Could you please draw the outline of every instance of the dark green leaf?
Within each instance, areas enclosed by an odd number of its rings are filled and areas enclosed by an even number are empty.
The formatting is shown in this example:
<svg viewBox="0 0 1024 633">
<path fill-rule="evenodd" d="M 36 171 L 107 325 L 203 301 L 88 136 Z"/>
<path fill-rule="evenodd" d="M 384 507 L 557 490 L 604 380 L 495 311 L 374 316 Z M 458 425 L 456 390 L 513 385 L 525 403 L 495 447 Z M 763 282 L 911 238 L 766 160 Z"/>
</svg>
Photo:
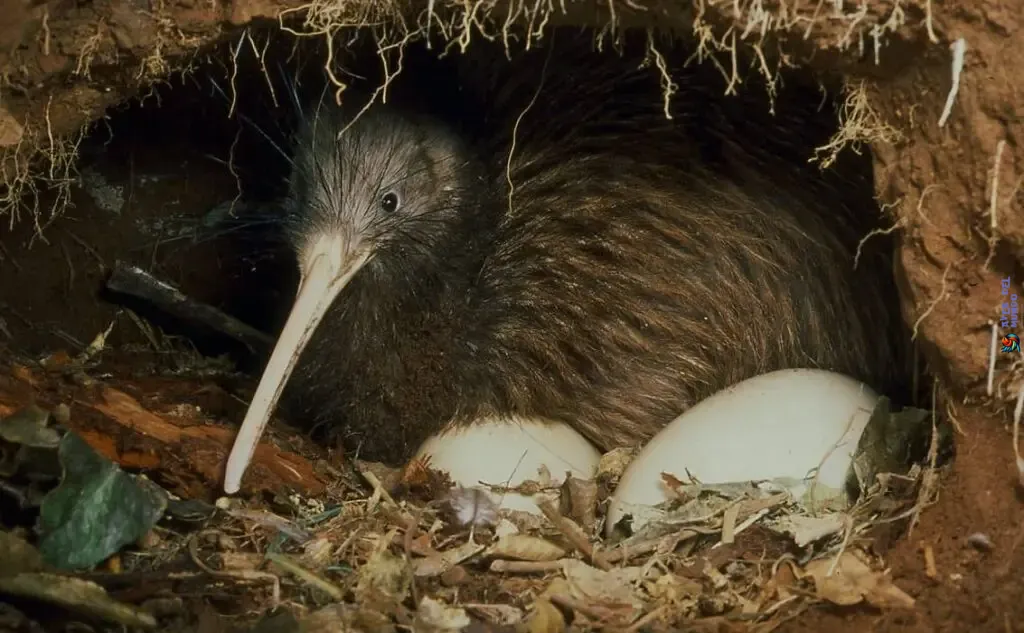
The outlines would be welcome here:
<svg viewBox="0 0 1024 633">
<path fill-rule="evenodd" d="M 75 433 L 67 433 L 61 441 L 59 455 L 64 471 L 62 483 L 47 495 L 41 506 L 39 525 L 41 533 L 39 548 L 45 560 L 58 568 L 75 569 L 92 567 L 145 535 L 161 517 L 167 504 L 167 493 L 149 481 L 130 475 L 98 454 Z"/>
</svg>

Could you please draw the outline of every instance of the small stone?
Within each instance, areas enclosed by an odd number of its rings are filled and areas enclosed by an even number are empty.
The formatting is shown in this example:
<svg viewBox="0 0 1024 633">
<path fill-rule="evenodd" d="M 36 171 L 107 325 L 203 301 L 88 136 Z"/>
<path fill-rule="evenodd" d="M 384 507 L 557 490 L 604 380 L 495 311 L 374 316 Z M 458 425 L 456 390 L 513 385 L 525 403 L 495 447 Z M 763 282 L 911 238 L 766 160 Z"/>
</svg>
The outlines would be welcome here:
<svg viewBox="0 0 1024 633">
<path fill-rule="evenodd" d="M 24 137 L 24 128 L 6 109 L 0 108 L 0 147 L 9 147 L 17 145 L 21 142 Z"/>
<path fill-rule="evenodd" d="M 61 425 L 66 426 L 70 423 L 71 417 L 70 407 L 66 404 L 62 403 L 56 406 L 52 411 L 52 415 L 55 421 Z"/>
<path fill-rule="evenodd" d="M 159 546 L 162 540 L 158 533 L 153 530 L 149 530 L 138 540 L 136 544 L 139 549 L 143 551 L 147 551 L 152 550 Z"/>
<path fill-rule="evenodd" d="M 469 580 L 469 575 L 463 566 L 456 565 L 441 574 L 440 579 L 441 582 L 444 586 L 451 587 L 464 584 Z"/>
<path fill-rule="evenodd" d="M 148 612 L 155 617 L 160 618 L 183 615 L 187 612 L 182 599 L 178 597 L 161 597 L 146 600 L 140 605 L 142 609 Z"/>
<path fill-rule="evenodd" d="M 992 542 L 986 534 L 979 532 L 970 535 L 967 539 L 968 544 L 979 551 L 986 552 L 992 551 L 994 547 Z"/>
</svg>

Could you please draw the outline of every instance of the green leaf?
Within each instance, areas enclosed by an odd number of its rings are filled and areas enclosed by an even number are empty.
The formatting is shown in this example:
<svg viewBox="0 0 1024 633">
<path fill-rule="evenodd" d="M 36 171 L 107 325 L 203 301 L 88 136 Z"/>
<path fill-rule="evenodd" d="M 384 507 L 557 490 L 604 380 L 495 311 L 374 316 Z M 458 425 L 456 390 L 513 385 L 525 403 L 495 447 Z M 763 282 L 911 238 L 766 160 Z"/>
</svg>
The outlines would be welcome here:
<svg viewBox="0 0 1024 633">
<path fill-rule="evenodd" d="M 41 534 L 39 550 L 47 562 L 61 569 L 77 569 L 93 567 L 129 544 L 135 542 L 150 530 L 161 517 L 167 505 L 167 494 L 152 482 L 132 476 L 98 454 L 76 434 L 69 432 L 61 440 L 59 458 L 64 471 L 62 483 L 44 498 L 40 510 L 39 526 Z"/>
</svg>

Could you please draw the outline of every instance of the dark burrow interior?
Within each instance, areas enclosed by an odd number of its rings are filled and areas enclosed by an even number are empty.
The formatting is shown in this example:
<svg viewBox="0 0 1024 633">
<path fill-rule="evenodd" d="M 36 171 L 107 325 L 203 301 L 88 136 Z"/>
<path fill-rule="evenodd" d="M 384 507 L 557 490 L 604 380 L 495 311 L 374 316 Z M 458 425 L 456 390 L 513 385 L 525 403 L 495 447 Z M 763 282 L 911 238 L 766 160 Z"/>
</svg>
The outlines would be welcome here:
<svg viewBox="0 0 1024 633">
<path fill-rule="evenodd" d="M 48 224 L 39 239 L 31 222 L 21 222 L 0 238 L 0 282 L 6 344 L 13 354 L 37 358 L 61 349 L 76 355 L 113 322 L 104 354 L 111 371 L 135 375 L 200 371 L 199 357 L 227 356 L 241 372 L 229 385 L 245 401 L 270 350 L 252 350 L 221 334 L 170 317 L 146 303 L 103 290 L 104 281 L 117 261 L 137 265 L 197 300 L 208 303 L 271 335 L 279 330 L 289 310 L 298 279 L 295 258 L 280 229 L 280 199 L 288 176 L 289 136 L 298 116 L 294 100 L 337 89 L 323 69 L 327 50 L 317 41 L 299 44 L 274 30 L 251 37 L 254 44 L 233 42 L 200 54 L 189 70 L 110 111 L 105 119 L 95 122 L 80 146 L 80 184 L 71 192 L 74 206 Z M 740 65 L 737 96 L 726 96 L 729 70 L 696 60 L 694 45 L 683 42 L 675 49 L 658 48 L 670 64 L 689 67 L 675 78 L 675 101 L 687 104 L 678 124 L 717 131 L 698 140 L 699 150 L 710 161 L 725 160 L 720 133 L 726 120 L 735 134 L 730 142 L 754 144 L 775 156 L 784 155 L 803 170 L 808 182 L 826 178 L 845 183 L 843 193 L 861 201 L 864 236 L 886 222 L 874 196 L 871 153 L 846 149 L 829 171 L 810 160 L 838 128 L 839 79 L 788 70 L 770 87 L 755 63 Z M 466 55 L 454 50 L 438 60 L 439 49 L 412 44 L 401 58 L 402 72 L 388 88 L 388 99 L 412 99 L 471 135 L 493 124 L 487 115 L 489 90 L 509 76 L 534 78 L 545 61 L 543 48 L 507 62 L 498 43 L 482 44 Z M 383 72 L 370 37 L 354 37 L 345 56 L 334 50 L 333 75 L 357 89 L 378 86 Z M 664 84 L 642 38 L 625 43 L 626 62 L 610 44 L 593 53 L 593 64 L 647 64 L 653 85 Z M 897 402 L 928 407 L 931 387 L 921 366 L 909 371 L 905 392 L 888 394 Z M 804 133 L 798 138 L 772 130 L 795 108 L 805 116 L 808 102 L 815 103 L 814 116 L 799 122 Z M 865 250 L 893 251 L 891 235 L 875 235 L 864 244 Z M 865 279 L 865 284 L 887 287 L 891 279 Z M 193 347 L 200 356 L 181 353 Z"/>
</svg>

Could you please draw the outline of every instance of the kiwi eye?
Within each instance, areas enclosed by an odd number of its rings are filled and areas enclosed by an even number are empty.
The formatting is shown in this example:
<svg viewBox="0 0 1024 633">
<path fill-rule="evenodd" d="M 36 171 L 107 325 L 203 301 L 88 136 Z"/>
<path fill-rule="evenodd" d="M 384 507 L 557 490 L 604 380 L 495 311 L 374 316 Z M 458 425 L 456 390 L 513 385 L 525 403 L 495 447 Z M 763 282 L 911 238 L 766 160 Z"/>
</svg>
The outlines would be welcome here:
<svg viewBox="0 0 1024 633">
<path fill-rule="evenodd" d="M 382 210 L 388 213 L 394 213 L 398 208 L 400 203 L 398 195 L 393 192 L 388 192 L 383 195 L 380 200 L 380 206 Z"/>
</svg>

